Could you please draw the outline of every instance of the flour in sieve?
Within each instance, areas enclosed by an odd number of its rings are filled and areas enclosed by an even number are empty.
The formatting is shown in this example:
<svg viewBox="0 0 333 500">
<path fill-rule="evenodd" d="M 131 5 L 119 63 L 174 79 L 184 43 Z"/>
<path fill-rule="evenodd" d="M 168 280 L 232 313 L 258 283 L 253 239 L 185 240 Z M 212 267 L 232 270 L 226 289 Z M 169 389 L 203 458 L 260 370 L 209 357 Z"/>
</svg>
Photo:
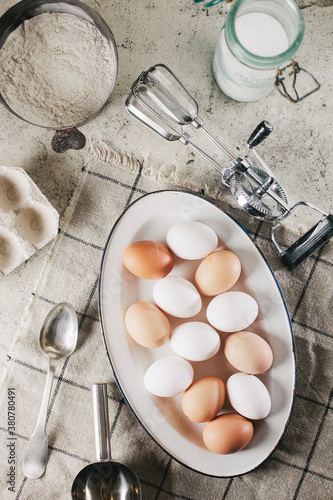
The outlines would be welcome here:
<svg viewBox="0 0 333 500">
<path fill-rule="evenodd" d="M 38 125 L 53 127 L 68 127 L 83 122 L 97 112 L 108 98 L 116 76 L 116 62 L 114 53 L 107 41 L 95 26 L 87 21 L 73 15 L 64 13 L 44 13 L 23 22 L 6 40 L 0 51 L 0 91 L 4 99 L 13 111 L 26 120 Z"/>
</svg>

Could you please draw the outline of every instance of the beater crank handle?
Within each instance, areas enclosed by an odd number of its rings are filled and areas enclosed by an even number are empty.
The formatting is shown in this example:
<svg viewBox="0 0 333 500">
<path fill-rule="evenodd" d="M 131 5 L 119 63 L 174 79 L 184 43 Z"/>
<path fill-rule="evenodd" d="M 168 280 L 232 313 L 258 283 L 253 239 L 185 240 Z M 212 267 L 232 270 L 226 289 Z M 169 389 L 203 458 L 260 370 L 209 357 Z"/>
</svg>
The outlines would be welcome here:
<svg viewBox="0 0 333 500">
<path fill-rule="evenodd" d="M 273 126 L 268 121 L 264 120 L 258 125 L 252 133 L 247 142 L 247 146 L 251 149 L 252 149 L 261 143 L 265 139 L 268 137 L 273 130 Z"/>
<path fill-rule="evenodd" d="M 271 229 L 271 238 L 278 250 L 281 256 L 283 261 L 288 268 L 292 270 L 294 269 L 309 256 L 324 245 L 333 235 L 333 214 L 328 214 L 325 218 L 321 220 L 293 244 L 283 253 L 277 244 L 276 244 L 274 236 L 274 230 L 277 226 L 277 225 Z"/>
</svg>

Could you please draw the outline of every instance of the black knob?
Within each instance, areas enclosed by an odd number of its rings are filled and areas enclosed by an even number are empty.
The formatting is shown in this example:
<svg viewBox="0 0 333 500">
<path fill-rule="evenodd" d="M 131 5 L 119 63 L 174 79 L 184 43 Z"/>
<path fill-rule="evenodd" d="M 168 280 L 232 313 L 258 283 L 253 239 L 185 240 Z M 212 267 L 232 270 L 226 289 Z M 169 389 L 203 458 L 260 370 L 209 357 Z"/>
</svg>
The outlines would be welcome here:
<svg viewBox="0 0 333 500">
<path fill-rule="evenodd" d="M 273 130 L 273 127 L 271 123 L 265 120 L 260 123 L 255 129 L 251 135 L 247 142 L 247 146 L 250 148 L 253 148 L 260 144 Z"/>
</svg>

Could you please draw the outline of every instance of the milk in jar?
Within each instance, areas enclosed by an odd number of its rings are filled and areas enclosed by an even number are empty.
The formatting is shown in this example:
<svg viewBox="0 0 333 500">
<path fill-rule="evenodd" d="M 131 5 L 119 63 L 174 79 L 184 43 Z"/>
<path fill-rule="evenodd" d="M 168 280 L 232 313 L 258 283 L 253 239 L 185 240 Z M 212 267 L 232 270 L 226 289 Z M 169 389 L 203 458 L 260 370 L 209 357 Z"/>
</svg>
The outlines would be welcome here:
<svg viewBox="0 0 333 500">
<path fill-rule="evenodd" d="M 231 8 L 226 22 L 222 29 L 216 48 L 213 63 L 213 72 L 216 83 L 222 92 L 227 96 L 238 101 L 255 101 L 265 97 L 273 90 L 278 68 L 285 66 L 293 57 L 300 45 L 303 38 L 304 28 L 304 22 L 301 12 L 293 0 L 238 0 Z"/>
</svg>

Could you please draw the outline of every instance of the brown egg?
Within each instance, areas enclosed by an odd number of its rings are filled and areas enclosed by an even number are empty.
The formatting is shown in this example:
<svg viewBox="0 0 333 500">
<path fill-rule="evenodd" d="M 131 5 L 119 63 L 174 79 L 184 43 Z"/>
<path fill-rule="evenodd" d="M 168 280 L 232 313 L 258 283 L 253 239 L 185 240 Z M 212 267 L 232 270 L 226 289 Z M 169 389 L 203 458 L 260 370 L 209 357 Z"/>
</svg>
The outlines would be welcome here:
<svg viewBox="0 0 333 500">
<path fill-rule="evenodd" d="M 224 353 L 227 359 L 237 370 L 250 374 L 257 374 L 262 373 L 268 370 L 272 364 L 273 360 L 273 354 L 270 346 L 263 338 L 256 334 L 248 331 L 241 331 L 232 334 L 226 339 L 224 347 Z"/>
<path fill-rule="evenodd" d="M 156 348 L 161 346 L 168 341 L 170 334 L 170 322 L 164 313 L 154 304 L 147 302 L 136 302 L 127 309 L 125 316 L 125 324 L 129 334 L 140 345 L 147 348 Z"/>
<path fill-rule="evenodd" d="M 203 431 L 203 440 L 208 449 L 218 454 L 229 454 L 237 452 L 243 449 L 252 439 L 254 430 L 251 422 L 239 414 L 224 414 L 218 416 L 213 420 L 206 424 Z"/>
<path fill-rule="evenodd" d="M 228 250 L 221 250 L 212 253 L 203 259 L 203 260 L 198 267 L 195 276 L 195 283 L 200 293 L 207 296 L 212 296 L 220 294 L 226 291 L 236 283 L 241 273 L 241 264 L 240 260 L 236 254 Z"/>
<path fill-rule="evenodd" d="M 220 378 L 213 376 L 208 376 L 198 380 L 191 385 L 185 392 L 182 399 L 182 407 L 185 414 L 189 419 L 195 422 L 207 422 L 213 419 L 219 413 L 223 406 L 225 399 L 225 387 L 223 382 Z"/>
<path fill-rule="evenodd" d="M 137 241 L 126 248 L 123 254 L 123 262 L 126 268 L 132 273 L 140 278 L 149 279 L 160 279 L 167 275 L 173 269 L 174 260 L 170 251 L 164 244 L 154 241 L 145 240 L 141 241 Z"/>
</svg>

